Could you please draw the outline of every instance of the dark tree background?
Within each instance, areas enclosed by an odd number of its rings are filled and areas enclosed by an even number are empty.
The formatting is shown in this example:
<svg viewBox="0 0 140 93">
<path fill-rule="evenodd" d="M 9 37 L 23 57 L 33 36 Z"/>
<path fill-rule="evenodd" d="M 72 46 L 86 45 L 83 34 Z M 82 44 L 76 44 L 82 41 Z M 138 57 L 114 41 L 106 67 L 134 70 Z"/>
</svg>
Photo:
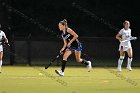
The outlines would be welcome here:
<svg viewBox="0 0 140 93">
<path fill-rule="evenodd" d="M 58 33 L 59 31 L 57 27 L 59 21 L 64 19 L 65 17 L 68 21 L 69 26 L 75 30 L 81 37 L 114 37 L 114 36 L 117 32 L 116 30 L 112 29 L 111 29 L 106 25 L 97 20 L 96 20 L 89 15 L 72 6 L 72 3 L 75 3 L 86 9 L 90 11 L 94 14 L 103 19 L 107 22 L 116 27 L 120 29 L 122 28 L 122 22 L 125 20 L 129 20 L 131 23 L 131 28 L 133 32 L 133 35 L 138 36 L 139 36 L 139 24 L 140 24 L 139 20 L 140 12 L 139 13 L 140 8 L 139 4 L 139 0 L 88 0 L 7 0 L 3 1 L 8 3 L 11 6 L 27 16 L 34 19 L 38 22 L 39 22 L 44 26 L 49 28 L 55 32 Z M 35 38 L 40 37 L 49 37 L 50 33 L 40 29 L 38 26 L 31 23 L 15 13 L 14 13 L 7 11 L 7 15 L 9 13 L 11 18 L 10 19 L 10 30 L 12 30 L 17 37 L 24 36 L 26 36 L 30 34 Z M 3 10 L 7 10 L 1 6 L 1 11 Z M 6 20 L 8 19 L 9 21 L 8 17 L 3 18 Z"/>
<path fill-rule="evenodd" d="M 123 28 L 123 22 L 128 19 L 131 23 L 132 35 L 139 37 L 140 11 L 139 0 L 0 0 L 0 24 L 2 24 L 2 29 L 7 35 L 11 45 L 10 52 L 15 55 L 12 55 L 5 51 L 5 55 L 9 55 L 11 56 L 3 59 L 10 59 L 10 61 L 6 61 L 7 63 L 4 64 L 9 64 L 8 62 L 12 62 L 10 64 L 34 64 L 34 65 L 39 64 L 46 64 L 50 58 L 55 56 L 57 52 L 58 53 L 62 46 L 63 42 L 56 38 L 56 35 L 61 34 L 58 28 L 58 24 L 60 20 L 67 19 L 68 21 L 68 25 L 79 35 L 79 39 L 83 46 L 83 52 L 91 56 L 96 61 L 94 65 L 101 66 L 100 61 L 102 64 L 106 63 L 112 66 L 116 66 L 116 63 L 119 55 L 118 48 L 119 42 L 115 39 L 115 35 L 118 33 L 119 29 Z M 132 42 L 133 49 L 134 51 L 134 66 L 140 66 L 139 62 L 135 62 L 137 60 L 139 60 L 139 56 L 140 38 L 134 43 Z M 108 59 L 110 61 L 104 61 Z"/>
</svg>

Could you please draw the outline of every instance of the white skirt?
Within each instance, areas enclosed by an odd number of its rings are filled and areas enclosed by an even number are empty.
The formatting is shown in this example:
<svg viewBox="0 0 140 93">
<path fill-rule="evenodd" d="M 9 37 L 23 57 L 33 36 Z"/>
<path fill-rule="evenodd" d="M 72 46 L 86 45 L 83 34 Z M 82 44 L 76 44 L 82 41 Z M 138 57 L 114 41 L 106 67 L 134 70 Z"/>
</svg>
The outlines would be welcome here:
<svg viewBox="0 0 140 93">
<path fill-rule="evenodd" d="M 3 52 L 3 47 L 4 46 L 0 45 L 0 52 Z"/>
<path fill-rule="evenodd" d="M 119 52 L 122 48 L 124 50 L 122 51 L 126 51 L 131 48 L 132 48 L 130 40 L 129 42 L 124 42 L 120 43 L 119 48 Z"/>
</svg>

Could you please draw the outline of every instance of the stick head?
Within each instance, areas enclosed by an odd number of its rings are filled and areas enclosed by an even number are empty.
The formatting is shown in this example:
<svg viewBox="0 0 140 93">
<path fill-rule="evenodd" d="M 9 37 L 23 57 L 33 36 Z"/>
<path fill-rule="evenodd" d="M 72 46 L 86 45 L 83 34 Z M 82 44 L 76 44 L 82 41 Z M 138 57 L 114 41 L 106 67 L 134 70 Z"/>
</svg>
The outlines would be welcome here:
<svg viewBox="0 0 140 93">
<path fill-rule="evenodd" d="M 48 65 L 47 67 L 44 68 L 47 69 L 48 69 Z"/>
<path fill-rule="evenodd" d="M 48 67 L 51 66 L 52 62 L 47 66 L 45 66 L 45 70 L 46 69 L 50 68 Z"/>
</svg>

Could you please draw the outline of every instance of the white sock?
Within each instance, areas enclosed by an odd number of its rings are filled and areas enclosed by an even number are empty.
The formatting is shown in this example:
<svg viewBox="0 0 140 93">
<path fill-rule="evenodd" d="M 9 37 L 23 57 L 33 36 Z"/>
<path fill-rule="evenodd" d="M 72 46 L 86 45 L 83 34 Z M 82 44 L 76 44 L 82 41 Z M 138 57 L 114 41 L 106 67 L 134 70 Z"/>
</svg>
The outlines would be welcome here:
<svg viewBox="0 0 140 93">
<path fill-rule="evenodd" d="M 128 56 L 127 67 L 131 67 L 132 59 L 134 58 L 129 58 Z"/>
<path fill-rule="evenodd" d="M 123 62 L 124 56 L 120 56 L 119 60 L 118 61 L 118 68 L 120 68 L 121 67 Z"/>
<path fill-rule="evenodd" d="M 118 67 L 121 67 L 123 62 L 122 58 L 121 60 L 120 58 L 118 61 Z"/>
<path fill-rule="evenodd" d="M 0 68 L 2 65 L 2 60 L 0 60 Z"/>
</svg>

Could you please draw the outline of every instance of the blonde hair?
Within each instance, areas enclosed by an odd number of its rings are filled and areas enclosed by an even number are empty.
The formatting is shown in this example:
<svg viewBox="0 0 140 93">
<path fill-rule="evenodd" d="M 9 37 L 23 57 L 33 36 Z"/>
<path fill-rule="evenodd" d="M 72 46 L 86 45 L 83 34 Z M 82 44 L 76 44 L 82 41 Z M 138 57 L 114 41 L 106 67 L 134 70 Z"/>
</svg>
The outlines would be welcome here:
<svg viewBox="0 0 140 93">
<path fill-rule="evenodd" d="M 65 19 L 59 22 L 60 23 L 65 26 L 68 27 L 67 20 Z"/>
<path fill-rule="evenodd" d="M 123 24 L 124 26 L 127 22 L 130 26 L 130 22 L 127 20 L 125 20 Z"/>
</svg>

